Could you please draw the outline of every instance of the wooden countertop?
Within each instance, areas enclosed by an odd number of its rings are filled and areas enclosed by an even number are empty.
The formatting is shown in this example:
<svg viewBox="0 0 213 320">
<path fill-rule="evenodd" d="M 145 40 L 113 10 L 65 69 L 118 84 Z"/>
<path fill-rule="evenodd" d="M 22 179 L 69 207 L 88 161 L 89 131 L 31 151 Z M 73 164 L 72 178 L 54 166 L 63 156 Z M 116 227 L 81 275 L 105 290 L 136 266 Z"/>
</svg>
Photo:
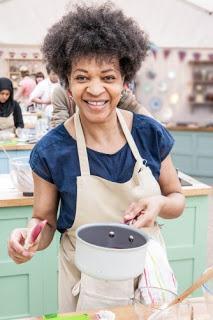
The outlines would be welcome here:
<svg viewBox="0 0 213 320">
<path fill-rule="evenodd" d="M 10 176 L 9 174 L 0 174 L 0 207 L 9 207 L 26 206 L 33 205 L 33 197 L 26 197 L 22 195 L 23 194 L 16 189 L 15 189 L 11 181 Z M 192 183 L 193 186 L 186 186 L 182 187 L 183 194 L 186 196 L 193 196 L 208 195 L 212 193 L 213 192 L 213 188 L 196 180 L 191 177 L 180 172 L 179 173 L 179 177 L 191 183 Z"/>
<path fill-rule="evenodd" d="M 186 186 L 182 187 L 182 191 L 185 196 L 193 196 L 208 195 L 213 194 L 213 187 L 207 185 L 181 172 L 178 172 L 178 177 L 192 184 L 192 186 Z"/>
<path fill-rule="evenodd" d="M 211 127 L 195 126 L 184 126 L 170 125 L 166 125 L 166 128 L 171 131 L 187 131 L 204 132 L 213 132 L 213 126 Z"/>
<path fill-rule="evenodd" d="M 137 315 L 134 310 L 133 306 L 122 306 L 124 307 L 110 308 L 106 309 L 112 311 L 115 315 L 115 319 L 118 320 L 137 320 L 139 319 Z M 79 315 L 84 313 L 88 314 L 90 318 L 88 319 L 92 320 L 96 320 L 97 319 L 96 315 L 96 311 L 93 311 L 89 312 L 76 312 L 64 314 L 64 315 L 68 316 L 72 316 Z M 34 317 L 32 318 L 25 318 L 21 320 L 42 320 L 44 318 L 42 317 Z M 145 319 L 144 317 L 143 319 Z M 18 319 L 20 320 L 22 319 Z"/>
<path fill-rule="evenodd" d="M 24 197 L 21 192 L 18 191 L 13 185 L 9 174 L 0 174 L 0 208 L 3 207 L 8 207 L 27 206 L 32 206 L 33 204 L 33 197 Z"/>
<path fill-rule="evenodd" d="M 23 142 L 19 142 L 16 140 L 14 140 L 10 142 L 4 142 L 0 141 L 0 151 L 4 151 L 1 149 L 7 150 L 5 151 L 9 151 L 26 150 L 32 150 L 32 148 L 33 148 L 35 144 L 31 144 Z"/>
<path fill-rule="evenodd" d="M 142 316 L 143 310 L 143 306 L 141 306 L 138 313 L 138 308 L 137 310 L 132 306 L 125 306 L 121 307 L 107 309 L 111 311 L 115 314 L 115 319 L 118 320 L 135 320 L 142 319 L 146 320 L 148 315 L 146 311 L 144 312 L 147 314 Z M 193 306 L 193 312 L 194 318 L 192 319 L 201 320 L 209 320 L 210 318 L 208 317 L 206 308 L 203 297 L 198 297 L 200 298 L 192 298 L 187 301 L 189 301 L 191 306 Z M 90 312 L 85 312 L 90 316 L 90 320 L 94 320 L 97 319 L 95 310 Z M 42 317 L 36 317 L 32 318 L 27 318 L 21 320 L 42 320 Z M 71 313 L 65 315 L 67 316 L 73 316 L 78 315 L 84 313 L 82 312 L 80 313 Z M 139 311 L 140 312 L 139 316 L 138 316 Z"/>
</svg>

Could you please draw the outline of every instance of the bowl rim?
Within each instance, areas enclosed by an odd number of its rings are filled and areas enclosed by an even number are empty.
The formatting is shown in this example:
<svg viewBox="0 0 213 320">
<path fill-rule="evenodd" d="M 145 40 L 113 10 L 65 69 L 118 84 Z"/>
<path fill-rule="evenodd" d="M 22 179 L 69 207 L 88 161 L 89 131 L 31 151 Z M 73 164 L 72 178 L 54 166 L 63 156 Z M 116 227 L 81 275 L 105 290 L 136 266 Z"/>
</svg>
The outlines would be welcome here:
<svg viewBox="0 0 213 320">
<path fill-rule="evenodd" d="M 213 290 L 210 288 L 209 287 L 207 283 L 205 283 L 201 286 L 210 294 L 213 295 Z"/>
<path fill-rule="evenodd" d="M 148 245 L 150 238 L 143 230 L 137 229 L 131 226 L 125 224 L 119 223 L 110 223 L 104 222 L 106 223 L 91 223 L 85 224 L 77 228 L 76 233 L 76 240 L 91 248 L 92 247 L 100 250 L 116 252 L 126 252 L 130 251 L 131 252 L 141 250 L 141 248 L 146 248 Z M 79 236 L 79 232 L 84 229 L 90 227 L 97 227 L 99 226 L 112 226 L 121 227 L 129 230 L 130 229 L 131 229 L 139 233 L 145 238 L 146 242 L 144 245 L 138 247 L 130 248 L 125 248 L 121 249 L 115 248 L 111 248 L 99 246 L 88 242 L 84 240 Z"/>
<path fill-rule="evenodd" d="M 138 290 L 143 289 L 151 289 L 164 290 L 162 291 L 170 293 L 177 297 L 178 295 L 177 293 L 173 291 L 166 288 L 159 287 L 153 286 L 140 286 L 139 285 Z"/>
<path fill-rule="evenodd" d="M 175 292 L 171 290 L 164 288 L 153 286 L 141 286 L 137 289 L 139 290 L 142 289 L 154 289 L 161 290 L 165 293 L 166 292 L 173 295 L 173 299 L 177 298 L 178 297 L 178 293 Z M 140 300 L 139 298 L 135 297 L 134 297 L 131 299 L 134 304 L 134 302 L 138 303 L 143 304 Z M 157 306 L 157 305 L 151 308 L 154 308 L 156 310 L 162 310 L 160 309 L 161 305 Z M 173 306 L 169 306 L 165 309 L 168 309 L 172 307 Z M 146 305 L 145 303 L 145 306 L 151 306 L 150 304 Z"/>
</svg>

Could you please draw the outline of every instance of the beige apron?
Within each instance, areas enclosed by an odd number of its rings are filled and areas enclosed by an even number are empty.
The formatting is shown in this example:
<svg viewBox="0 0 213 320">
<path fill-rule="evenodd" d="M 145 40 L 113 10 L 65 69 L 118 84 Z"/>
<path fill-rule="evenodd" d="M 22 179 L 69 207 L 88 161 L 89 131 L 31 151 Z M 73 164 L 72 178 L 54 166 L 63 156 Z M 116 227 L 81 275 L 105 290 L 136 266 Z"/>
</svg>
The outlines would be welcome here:
<svg viewBox="0 0 213 320">
<path fill-rule="evenodd" d="M 4 130 L 11 132 L 14 132 L 14 120 L 12 112 L 8 117 L 0 117 L 0 129 L 1 131 Z"/>
<path fill-rule="evenodd" d="M 160 188 L 149 168 L 145 166 L 144 162 L 139 153 L 135 143 L 120 111 L 117 108 L 117 116 L 127 141 L 136 160 L 134 171 L 131 179 L 124 183 L 118 183 L 109 181 L 97 176 L 90 175 L 90 172 L 86 147 L 84 136 L 78 112 L 74 116 L 78 154 L 80 163 L 81 176 L 77 177 L 77 198 L 75 222 L 72 227 L 63 234 L 60 245 L 59 288 L 59 312 L 68 312 L 76 310 L 85 310 L 97 308 L 105 308 L 115 306 L 128 304 L 134 295 L 135 285 L 135 279 L 123 281 L 107 281 L 94 279 L 84 274 L 81 274 L 74 264 L 75 234 L 77 228 L 85 223 L 112 222 L 123 223 L 123 216 L 126 209 L 131 203 L 145 197 L 161 194 Z M 144 229 L 148 233 L 163 244 L 164 244 L 158 225 L 153 227 Z"/>
</svg>

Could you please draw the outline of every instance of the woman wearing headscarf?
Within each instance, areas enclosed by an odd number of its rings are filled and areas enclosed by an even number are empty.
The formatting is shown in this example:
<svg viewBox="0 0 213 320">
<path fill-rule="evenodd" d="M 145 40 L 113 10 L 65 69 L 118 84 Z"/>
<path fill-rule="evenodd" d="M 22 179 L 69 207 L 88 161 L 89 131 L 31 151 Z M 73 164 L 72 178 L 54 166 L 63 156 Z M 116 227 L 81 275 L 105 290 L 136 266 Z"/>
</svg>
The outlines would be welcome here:
<svg viewBox="0 0 213 320">
<path fill-rule="evenodd" d="M 0 80 L 0 131 L 5 130 L 13 132 L 15 128 L 19 128 L 17 127 L 23 128 L 24 126 L 23 118 L 21 109 L 18 103 L 18 102 L 13 99 L 13 87 L 12 83 L 10 79 L 1 77 Z"/>
</svg>

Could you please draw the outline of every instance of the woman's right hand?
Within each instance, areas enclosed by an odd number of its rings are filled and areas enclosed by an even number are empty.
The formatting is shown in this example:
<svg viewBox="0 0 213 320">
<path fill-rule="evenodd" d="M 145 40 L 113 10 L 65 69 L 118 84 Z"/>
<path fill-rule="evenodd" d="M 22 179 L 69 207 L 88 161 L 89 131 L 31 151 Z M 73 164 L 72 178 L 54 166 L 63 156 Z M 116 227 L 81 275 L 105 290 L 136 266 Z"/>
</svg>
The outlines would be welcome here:
<svg viewBox="0 0 213 320">
<path fill-rule="evenodd" d="M 31 233 L 32 229 L 30 228 L 20 228 L 18 229 L 14 229 L 11 234 L 8 243 L 8 253 L 11 258 L 18 264 L 20 264 L 29 261 L 33 256 L 37 250 L 39 245 L 40 235 L 37 239 L 27 250 L 25 247 L 25 241 L 29 236 Z"/>
</svg>

